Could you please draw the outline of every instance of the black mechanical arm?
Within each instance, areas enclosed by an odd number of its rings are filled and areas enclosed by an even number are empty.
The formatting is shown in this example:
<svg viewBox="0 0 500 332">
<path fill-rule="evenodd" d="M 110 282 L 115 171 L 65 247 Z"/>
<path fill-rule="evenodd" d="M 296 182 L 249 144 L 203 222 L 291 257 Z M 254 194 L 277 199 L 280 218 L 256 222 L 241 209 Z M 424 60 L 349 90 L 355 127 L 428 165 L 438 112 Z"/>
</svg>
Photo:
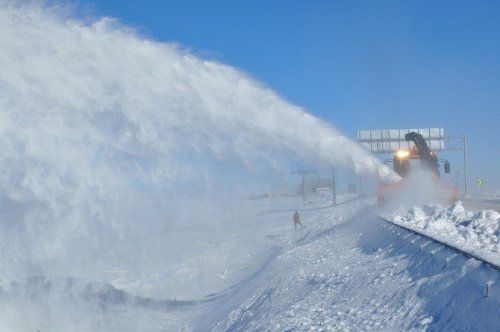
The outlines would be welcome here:
<svg viewBox="0 0 500 332">
<path fill-rule="evenodd" d="M 438 175 L 440 175 L 438 162 L 437 157 L 432 155 L 430 150 L 425 140 L 421 134 L 414 132 L 410 132 L 405 135 L 405 141 L 413 141 L 419 150 L 421 162 L 423 167 L 428 169 L 432 171 Z"/>
</svg>

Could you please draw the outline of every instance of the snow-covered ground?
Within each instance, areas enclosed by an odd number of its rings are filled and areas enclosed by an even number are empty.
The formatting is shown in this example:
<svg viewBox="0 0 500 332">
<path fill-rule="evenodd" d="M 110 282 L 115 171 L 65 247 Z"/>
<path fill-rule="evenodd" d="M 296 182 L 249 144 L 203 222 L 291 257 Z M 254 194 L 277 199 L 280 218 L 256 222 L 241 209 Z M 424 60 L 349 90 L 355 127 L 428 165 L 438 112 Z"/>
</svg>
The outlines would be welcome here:
<svg viewBox="0 0 500 332">
<path fill-rule="evenodd" d="M 315 217 L 317 213 L 331 205 L 330 198 L 316 199 L 304 205 L 301 197 L 272 197 L 264 199 L 227 201 L 224 209 L 218 208 L 213 211 L 204 211 L 203 220 L 161 230 L 155 235 L 148 233 L 146 239 L 139 233 L 133 238 L 114 239 L 107 251 L 102 251 L 94 262 L 81 262 L 80 268 L 71 267 L 62 273 L 53 272 L 49 275 L 33 269 L 22 278 L 10 279 L 6 273 L 1 274 L 2 286 L 0 293 L 0 331 L 174 331 L 193 323 L 198 315 L 219 305 L 220 301 L 251 279 L 253 274 L 260 269 L 263 262 L 294 234 L 292 218 L 293 211 L 299 210 L 305 228 L 312 227 L 308 220 Z M 202 202 L 191 200 L 191 210 L 198 209 Z M 339 197 L 339 203 L 353 199 L 352 194 Z"/>
<path fill-rule="evenodd" d="M 447 208 L 439 205 L 430 204 L 422 207 L 413 207 L 409 209 L 401 209 L 388 215 L 388 219 L 397 224 L 413 229 L 437 239 L 443 242 L 487 260 L 499 266 L 500 266 L 500 213 L 490 210 L 480 211 L 474 212 L 465 210 L 460 200 L 453 205 Z"/>
<path fill-rule="evenodd" d="M 208 318 L 197 323 L 198 330 L 210 329 L 216 331 L 376 331 L 427 330 L 495 330 L 500 322 L 497 311 L 500 300 L 500 291 L 498 285 L 498 272 L 436 244 L 410 233 L 396 232 L 380 222 L 371 209 L 360 209 L 356 202 L 320 212 L 310 220 L 311 227 L 304 233 L 295 234 L 265 264 L 262 271 L 214 313 L 210 312 Z"/>
<path fill-rule="evenodd" d="M 99 277 L 91 280 L 77 276 L 53 276 L 33 275 L 21 280 L 13 280 L 0 291 L 0 327 L 5 331 L 283 331 L 462 330 L 495 330 L 499 325 L 500 288 L 497 271 L 431 241 L 378 220 L 370 199 L 362 201 L 345 195 L 337 207 L 331 207 L 328 201 L 320 201 L 303 206 L 302 199 L 292 197 L 237 201 L 227 208 L 231 217 L 217 226 L 180 230 L 166 238 L 164 234 L 143 244 L 141 248 L 118 245 Z M 304 230 L 293 231 L 292 214 L 296 209 L 301 213 Z M 458 204 L 452 209 L 442 213 L 442 217 L 451 218 L 461 212 Z"/>
<path fill-rule="evenodd" d="M 488 189 L 490 190 L 477 190 L 470 193 L 471 198 L 477 198 L 489 200 L 495 200 L 500 198 L 500 190 L 492 189 Z"/>
</svg>

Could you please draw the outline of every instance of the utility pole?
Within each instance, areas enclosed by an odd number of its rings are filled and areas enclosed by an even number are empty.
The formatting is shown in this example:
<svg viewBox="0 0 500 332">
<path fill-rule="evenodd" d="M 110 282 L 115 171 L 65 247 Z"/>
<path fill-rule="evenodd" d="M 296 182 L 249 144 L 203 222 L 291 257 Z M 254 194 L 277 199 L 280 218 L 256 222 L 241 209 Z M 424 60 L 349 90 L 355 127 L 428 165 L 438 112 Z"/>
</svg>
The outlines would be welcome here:
<svg viewBox="0 0 500 332">
<path fill-rule="evenodd" d="M 302 186 L 303 196 L 302 194 L 303 198 L 303 204 L 305 204 L 306 200 L 306 174 L 308 173 L 304 172 L 302 174 Z"/>
<path fill-rule="evenodd" d="M 293 174 L 297 174 L 301 175 L 302 183 L 301 182 L 302 191 L 302 195 L 304 205 L 306 203 L 307 193 L 307 174 L 313 174 L 317 172 L 315 170 L 311 171 L 307 170 L 302 170 L 300 171 L 293 172 Z"/>
<path fill-rule="evenodd" d="M 359 174 L 358 177 L 358 193 L 360 196 L 363 192 L 363 187 L 362 178 Z"/>
<path fill-rule="evenodd" d="M 336 192 L 336 183 L 335 170 L 333 167 L 332 172 L 332 200 L 333 206 L 335 206 L 337 205 Z"/>
<path fill-rule="evenodd" d="M 295 171 L 291 174 L 296 174 L 301 175 L 302 179 L 302 184 L 301 182 L 302 190 L 302 201 L 305 205 L 306 204 L 307 192 L 307 174 L 314 174 L 318 172 L 315 170 L 310 170 L 304 169 L 299 171 Z"/>
</svg>

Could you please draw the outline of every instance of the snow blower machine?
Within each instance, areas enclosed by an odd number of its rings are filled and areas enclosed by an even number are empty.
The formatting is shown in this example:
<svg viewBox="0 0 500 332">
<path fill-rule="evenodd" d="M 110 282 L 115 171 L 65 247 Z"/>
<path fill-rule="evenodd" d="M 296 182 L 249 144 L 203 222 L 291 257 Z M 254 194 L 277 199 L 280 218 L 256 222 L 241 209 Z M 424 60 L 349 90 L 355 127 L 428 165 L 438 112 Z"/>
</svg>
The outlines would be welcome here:
<svg viewBox="0 0 500 332">
<path fill-rule="evenodd" d="M 416 161 L 420 160 L 420 168 L 427 176 L 431 177 L 434 184 L 437 190 L 440 201 L 453 202 L 457 200 L 459 195 L 458 187 L 450 185 L 445 185 L 440 182 L 441 174 L 439 161 L 435 152 L 431 150 L 422 135 L 416 132 L 410 132 L 405 135 L 405 141 L 412 141 L 414 144 L 412 149 L 402 149 L 397 151 L 394 155 L 392 160 L 393 164 L 393 170 L 402 178 L 399 182 L 391 184 L 380 183 L 377 192 L 377 205 L 381 207 L 398 196 L 405 185 L 408 177 L 412 172 L 416 165 L 411 165 Z M 450 163 L 446 160 L 440 160 L 444 165 L 444 173 L 450 173 Z"/>
</svg>

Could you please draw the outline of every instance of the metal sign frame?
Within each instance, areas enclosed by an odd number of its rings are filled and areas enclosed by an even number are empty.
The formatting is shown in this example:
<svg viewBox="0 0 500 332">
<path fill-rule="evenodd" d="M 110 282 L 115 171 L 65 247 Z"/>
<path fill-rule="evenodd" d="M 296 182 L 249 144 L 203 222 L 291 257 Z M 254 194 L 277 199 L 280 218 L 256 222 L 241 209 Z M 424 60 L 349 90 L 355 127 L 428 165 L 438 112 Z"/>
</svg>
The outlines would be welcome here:
<svg viewBox="0 0 500 332">
<path fill-rule="evenodd" d="M 400 129 L 378 130 L 358 130 L 357 135 L 358 142 L 364 146 L 373 153 L 393 153 L 403 148 L 413 149 L 413 142 L 407 142 L 404 137 L 405 134 L 412 131 L 420 133 L 426 141 L 429 147 L 433 151 L 440 151 L 459 150 L 463 151 L 464 175 L 464 195 L 468 198 L 468 173 L 467 142 L 468 138 L 466 134 L 455 136 L 450 136 L 444 137 L 444 128 L 426 128 L 422 129 Z M 456 146 L 451 142 L 459 140 L 462 146 Z"/>
<path fill-rule="evenodd" d="M 430 149 L 434 151 L 440 151 L 445 150 L 445 145 L 444 128 L 425 128 L 423 129 L 390 129 L 368 130 L 358 130 L 357 135 L 358 141 L 372 153 L 393 153 L 401 149 L 412 149 L 414 144 L 405 140 L 405 134 L 412 132 L 420 133 L 426 141 Z"/>
</svg>

